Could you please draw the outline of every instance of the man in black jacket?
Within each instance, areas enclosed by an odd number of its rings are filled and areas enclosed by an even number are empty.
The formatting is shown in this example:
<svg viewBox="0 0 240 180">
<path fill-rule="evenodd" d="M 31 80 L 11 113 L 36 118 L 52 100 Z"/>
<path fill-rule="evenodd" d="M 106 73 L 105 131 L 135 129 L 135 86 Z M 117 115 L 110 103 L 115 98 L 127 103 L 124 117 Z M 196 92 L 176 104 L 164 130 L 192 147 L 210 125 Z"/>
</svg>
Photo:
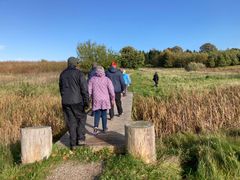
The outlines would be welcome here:
<svg viewBox="0 0 240 180">
<path fill-rule="evenodd" d="M 62 99 L 62 105 L 64 116 L 70 135 L 70 145 L 71 149 L 76 149 L 74 148 L 78 145 L 83 145 L 85 142 L 85 127 L 87 115 L 84 109 L 88 107 L 89 105 L 89 97 L 88 93 L 87 82 L 82 72 L 76 68 L 77 62 L 78 64 L 78 59 L 74 58 L 75 57 L 70 57 L 68 60 L 68 67 L 60 74 L 59 85 L 61 95 Z"/>
<path fill-rule="evenodd" d="M 122 73 L 116 67 L 117 65 L 114 61 L 111 65 L 111 67 L 106 71 L 106 75 L 112 82 L 114 87 L 115 95 L 115 102 L 117 107 L 118 115 L 119 116 L 121 116 L 123 112 L 121 98 L 121 94 L 125 89 L 126 85 L 125 85 Z M 110 118 L 111 120 L 114 116 L 114 107 L 112 106 L 109 112 Z"/>
<path fill-rule="evenodd" d="M 155 84 L 155 87 L 159 87 L 158 86 L 159 77 L 157 72 L 156 71 L 153 77 L 153 80 Z"/>
</svg>

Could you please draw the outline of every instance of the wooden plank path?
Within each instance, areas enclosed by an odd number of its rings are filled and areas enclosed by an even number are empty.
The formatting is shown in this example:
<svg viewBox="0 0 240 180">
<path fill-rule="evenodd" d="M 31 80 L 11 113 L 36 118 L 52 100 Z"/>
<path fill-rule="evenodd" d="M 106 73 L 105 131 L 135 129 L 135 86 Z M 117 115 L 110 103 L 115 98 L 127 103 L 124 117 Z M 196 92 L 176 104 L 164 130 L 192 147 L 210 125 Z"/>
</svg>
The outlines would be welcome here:
<svg viewBox="0 0 240 180">
<path fill-rule="evenodd" d="M 93 117 L 88 115 L 87 117 L 86 130 L 86 146 L 90 147 L 91 148 L 95 151 L 97 151 L 101 149 L 106 148 L 110 149 L 112 151 L 119 153 L 124 152 L 125 148 L 125 131 L 124 127 L 126 123 L 127 124 L 132 121 L 131 117 L 132 109 L 133 94 L 129 92 L 126 97 L 122 97 L 122 105 L 124 114 L 123 115 L 119 117 L 115 115 L 113 120 L 108 120 L 107 124 L 108 128 L 108 132 L 104 134 L 105 133 L 99 133 L 99 134 L 95 136 L 92 134 L 93 130 L 94 119 Z M 67 132 L 66 134 L 62 136 L 58 142 L 56 144 L 62 147 L 68 147 L 70 146 L 69 137 L 69 133 Z M 100 120 L 99 126 L 100 130 L 102 128 L 102 124 Z M 117 109 L 115 105 L 115 114 L 117 113 Z"/>
</svg>

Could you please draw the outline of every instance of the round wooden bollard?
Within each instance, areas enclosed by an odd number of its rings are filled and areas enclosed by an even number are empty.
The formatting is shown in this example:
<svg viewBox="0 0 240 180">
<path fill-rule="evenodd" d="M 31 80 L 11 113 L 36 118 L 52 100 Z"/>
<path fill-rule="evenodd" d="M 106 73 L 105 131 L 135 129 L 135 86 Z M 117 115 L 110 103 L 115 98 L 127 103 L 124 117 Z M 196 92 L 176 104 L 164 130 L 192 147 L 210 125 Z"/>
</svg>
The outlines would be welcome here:
<svg viewBox="0 0 240 180">
<path fill-rule="evenodd" d="M 133 155 L 135 157 L 142 159 L 144 162 L 149 163 L 155 163 L 156 161 L 156 157 L 155 140 L 155 136 L 154 127 L 152 123 L 145 121 L 135 121 L 127 125 L 125 125 L 126 146 L 126 147 L 129 154 Z"/>
<path fill-rule="evenodd" d="M 32 163 L 36 161 L 39 161 L 50 156 L 52 149 L 52 132 L 51 127 L 47 126 L 43 127 L 33 127 L 21 128 L 21 159 L 23 164 Z"/>
</svg>

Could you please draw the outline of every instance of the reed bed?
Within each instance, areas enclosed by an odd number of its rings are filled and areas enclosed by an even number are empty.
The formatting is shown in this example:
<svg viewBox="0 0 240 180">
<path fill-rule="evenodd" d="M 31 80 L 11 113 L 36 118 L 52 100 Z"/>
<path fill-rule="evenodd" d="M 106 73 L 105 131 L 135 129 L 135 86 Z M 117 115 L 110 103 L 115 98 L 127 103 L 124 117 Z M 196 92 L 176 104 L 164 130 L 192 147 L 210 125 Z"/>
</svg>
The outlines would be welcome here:
<svg viewBox="0 0 240 180">
<path fill-rule="evenodd" d="M 20 136 L 20 127 L 37 126 L 51 126 L 53 131 L 53 136 L 60 134 L 64 129 L 65 125 L 64 124 L 61 106 L 60 98 L 56 96 L 45 95 L 26 97 L 15 95 L 9 96 L 1 96 L 0 107 L 1 114 L 0 115 L 0 143 L 14 143 L 18 141 Z"/>
<path fill-rule="evenodd" d="M 167 101 L 162 99 L 159 97 L 144 97 L 140 95 L 136 95 L 134 99 L 134 104 L 133 113 L 134 119 L 139 120 L 146 120 L 154 123 L 157 137 L 163 137 L 167 135 L 179 132 L 194 132 L 199 133 L 203 131 L 213 131 L 223 129 L 240 129 L 240 85 L 234 86 L 209 89 L 202 91 L 184 91 L 173 94 Z"/>
<path fill-rule="evenodd" d="M 56 137 L 60 136 L 65 130 L 65 125 L 61 105 L 61 101 L 58 86 L 58 81 L 60 70 L 66 67 L 66 63 L 60 62 L 1 62 L 0 65 L 0 113 L 0 144 L 13 144 L 20 140 L 20 128 L 31 126 L 51 126 L 53 131 L 53 136 Z M 44 69 L 49 66 L 49 69 Z"/>
<path fill-rule="evenodd" d="M 14 62 L 8 61 L 10 62 L 0 62 L 0 71 L 1 73 L 14 74 L 34 73 L 49 72 L 59 72 L 65 68 L 66 68 L 66 62 L 50 62 L 46 61 L 30 62 Z"/>
</svg>

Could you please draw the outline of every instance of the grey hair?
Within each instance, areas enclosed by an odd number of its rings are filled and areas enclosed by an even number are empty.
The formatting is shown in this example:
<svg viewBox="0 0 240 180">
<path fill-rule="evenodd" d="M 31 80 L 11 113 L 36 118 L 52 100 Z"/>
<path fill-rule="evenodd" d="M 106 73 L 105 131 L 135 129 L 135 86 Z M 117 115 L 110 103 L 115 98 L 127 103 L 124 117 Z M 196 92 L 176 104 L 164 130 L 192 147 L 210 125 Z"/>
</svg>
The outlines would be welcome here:
<svg viewBox="0 0 240 180">
<path fill-rule="evenodd" d="M 104 71 L 104 68 L 102 66 L 98 66 L 97 65 L 96 70 L 100 70 Z"/>
</svg>

